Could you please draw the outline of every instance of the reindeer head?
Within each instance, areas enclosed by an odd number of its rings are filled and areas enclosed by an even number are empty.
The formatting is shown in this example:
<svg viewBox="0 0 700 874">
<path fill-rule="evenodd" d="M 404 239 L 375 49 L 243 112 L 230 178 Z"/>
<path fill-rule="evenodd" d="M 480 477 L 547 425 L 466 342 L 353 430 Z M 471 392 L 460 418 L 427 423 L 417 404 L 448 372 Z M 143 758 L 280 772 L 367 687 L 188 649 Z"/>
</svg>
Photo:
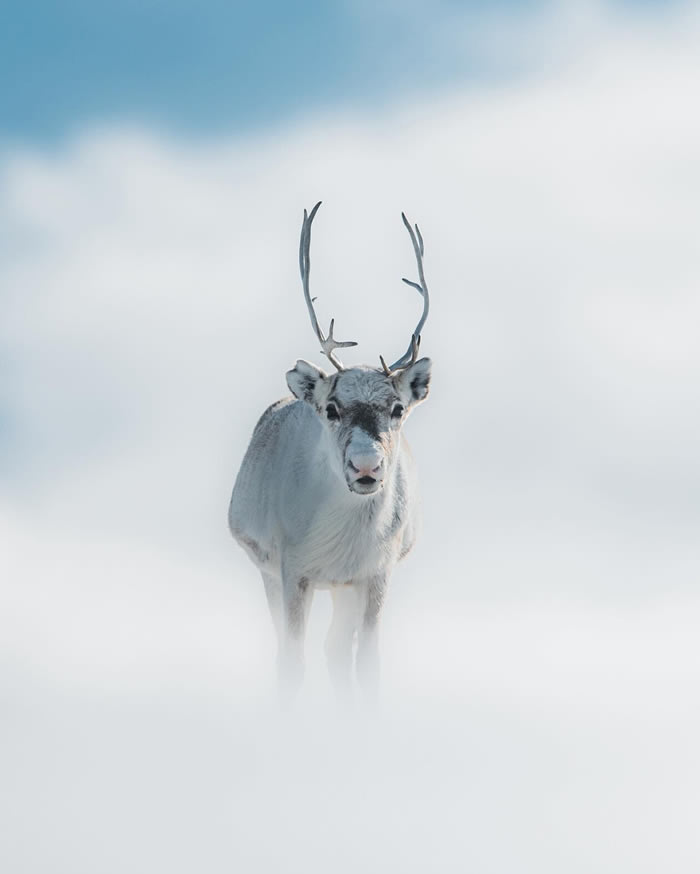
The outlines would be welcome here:
<svg viewBox="0 0 700 874">
<path fill-rule="evenodd" d="M 362 366 L 345 369 L 335 354 L 334 349 L 357 345 L 351 341 L 336 341 L 333 336 L 334 320 L 331 321 L 327 338 L 321 331 L 309 292 L 311 224 L 319 207 L 319 202 L 308 216 L 305 210 L 300 245 L 300 267 L 305 298 L 314 330 L 322 346 L 322 351 L 339 372 L 329 375 L 308 361 L 299 360 L 294 368 L 287 373 L 287 382 L 294 395 L 312 406 L 320 418 L 330 450 L 329 456 L 336 471 L 345 481 L 350 490 L 361 495 L 372 495 L 381 488 L 395 460 L 401 427 L 411 409 L 427 397 L 430 382 L 431 362 L 429 358 L 417 358 L 420 342 L 420 334 L 428 315 L 429 295 L 423 271 L 423 240 L 417 225 L 413 229 L 402 213 L 402 219 L 411 237 L 417 261 L 420 283 L 402 280 L 418 290 L 424 301 L 423 311 L 406 353 L 389 367 L 380 355 L 381 369 Z"/>
</svg>

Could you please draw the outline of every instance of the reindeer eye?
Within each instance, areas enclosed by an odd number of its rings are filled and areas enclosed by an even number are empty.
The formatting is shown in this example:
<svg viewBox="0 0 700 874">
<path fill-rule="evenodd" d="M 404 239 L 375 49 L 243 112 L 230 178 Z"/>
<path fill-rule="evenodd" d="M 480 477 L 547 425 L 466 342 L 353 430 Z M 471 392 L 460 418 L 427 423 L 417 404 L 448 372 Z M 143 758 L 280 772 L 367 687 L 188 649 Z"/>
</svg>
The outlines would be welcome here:
<svg viewBox="0 0 700 874">
<path fill-rule="evenodd" d="M 401 418 L 404 412 L 404 407 L 400 404 L 396 404 L 393 408 L 391 414 L 391 418 Z"/>
<path fill-rule="evenodd" d="M 337 408 L 334 404 L 331 403 L 326 406 L 326 415 L 329 420 L 339 420 L 339 414 Z"/>
</svg>

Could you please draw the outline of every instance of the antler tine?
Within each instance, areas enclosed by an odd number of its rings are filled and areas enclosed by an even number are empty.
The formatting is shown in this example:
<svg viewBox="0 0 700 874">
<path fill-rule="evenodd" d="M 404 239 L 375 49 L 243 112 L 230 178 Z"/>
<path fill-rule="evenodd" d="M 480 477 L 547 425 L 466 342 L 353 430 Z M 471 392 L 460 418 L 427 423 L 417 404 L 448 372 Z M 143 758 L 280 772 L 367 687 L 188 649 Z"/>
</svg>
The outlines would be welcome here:
<svg viewBox="0 0 700 874">
<path fill-rule="evenodd" d="M 311 298 L 309 289 L 311 225 L 321 204 L 320 200 L 313 208 L 309 215 L 305 209 L 300 238 L 299 257 L 300 269 L 305 299 L 313 328 L 322 346 L 322 353 L 328 358 L 338 371 L 342 371 L 344 367 L 333 351 L 336 348 L 352 347 L 358 344 L 354 341 L 336 341 L 333 336 L 334 324 L 334 319 L 331 319 L 327 338 L 323 333 L 318 322 L 313 303 L 316 298 Z"/>
<path fill-rule="evenodd" d="M 403 282 L 417 290 L 423 298 L 423 312 L 412 335 L 410 343 L 405 353 L 388 368 L 381 355 L 380 360 L 385 373 L 388 377 L 397 370 L 404 369 L 415 363 L 420 345 L 421 333 L 427 319 L 429 311 L 429 293 L 424 274 L 423 264 L 424 246 L 423 238 L 417 223 L 413 228 L 402 211 L 402 220 L 410 236 L 417 263 L 419 278 L 419 283 L 403 278 Z"/>
</svg>

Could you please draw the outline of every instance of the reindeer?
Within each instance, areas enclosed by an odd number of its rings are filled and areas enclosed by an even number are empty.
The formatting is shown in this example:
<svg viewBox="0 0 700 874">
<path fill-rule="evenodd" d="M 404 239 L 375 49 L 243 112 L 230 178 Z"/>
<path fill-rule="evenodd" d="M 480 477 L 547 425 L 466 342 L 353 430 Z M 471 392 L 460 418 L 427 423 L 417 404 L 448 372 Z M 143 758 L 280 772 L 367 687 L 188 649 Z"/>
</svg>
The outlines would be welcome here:
<svg viewBox="0 0 700 874">
<path fill-rule="evenodd" d="M 423 271 L 424 244 L 418 225 L 413 228 L 402 212 L 403 222 L 409 233 L 417 262 L 419 281 L 402 280 L 421 294 L 424 308 L 406 352 L 389 367 L 380 355 L 381 368 L 363 366 L 344 368 L 334 350 L 357 345 L 354 341 L 336 341 L 332 319 L 326 337 L 320 328 L 309 289 L 311 227 L 320 202 L 303 218 L 299 254 L 303 291 L 311 322 L 324 354 L 337 371 L 331 375 L 302 359 L 285 376 L 293 396 L 278 401 L 268 408 L 257 423 L 234 486 L 228 516 L 231 533 L 261 572 L 278 642 L 278 674 L 283 697 L 292 697 L 302 682 L 305 628 L 314 589 L 329 588 L 334 610 L 325 646 L 331 680 L 340 692 L 352 689 L 353 647 L 357 635 L 355 664 L 358 680 L 371 696 L 376 695 L 378 672 L 378 622 L 390 576 L 395 566 L 414 546 L 417 523 L 417 502 L 413 461 L 401 429 L 408 415 L 429 393 L 431 359 L 418 357 L 421 335 L 429 310 L 429 294 Z"/>
</svg>

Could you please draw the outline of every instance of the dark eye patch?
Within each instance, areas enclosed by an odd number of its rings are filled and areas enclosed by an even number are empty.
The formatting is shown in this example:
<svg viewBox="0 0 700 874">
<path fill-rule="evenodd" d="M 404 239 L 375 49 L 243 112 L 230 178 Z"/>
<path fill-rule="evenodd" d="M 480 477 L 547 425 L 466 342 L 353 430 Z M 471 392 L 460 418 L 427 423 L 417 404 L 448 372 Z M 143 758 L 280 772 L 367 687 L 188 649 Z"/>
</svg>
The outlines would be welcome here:
<svg viewBox="0 0 700 874">
<path fill-rule="evenodd" d="M 404 407 L 400 404 L 395 404 L 391 412 L 391 417 L 397 419 L 402 417 L 404 412 Z"/>
<path fill-rule="evenodd" d="M 329 403 L 326 407 L 326 414 L 328 419 L 332 421 L 337 421 L 339 418 L 339 413 L 337 408 L 334 403 Z"/>
<path fill-rule="evenodd" d="M 368 435 L 374 439 L 378 439 L 380 435 L 381 431 L 377 410 L 367 403 L 357 403 L 347 408 L 348 420 L 352 426 L 358 427 L 365 431 Z"/>
</svg>

